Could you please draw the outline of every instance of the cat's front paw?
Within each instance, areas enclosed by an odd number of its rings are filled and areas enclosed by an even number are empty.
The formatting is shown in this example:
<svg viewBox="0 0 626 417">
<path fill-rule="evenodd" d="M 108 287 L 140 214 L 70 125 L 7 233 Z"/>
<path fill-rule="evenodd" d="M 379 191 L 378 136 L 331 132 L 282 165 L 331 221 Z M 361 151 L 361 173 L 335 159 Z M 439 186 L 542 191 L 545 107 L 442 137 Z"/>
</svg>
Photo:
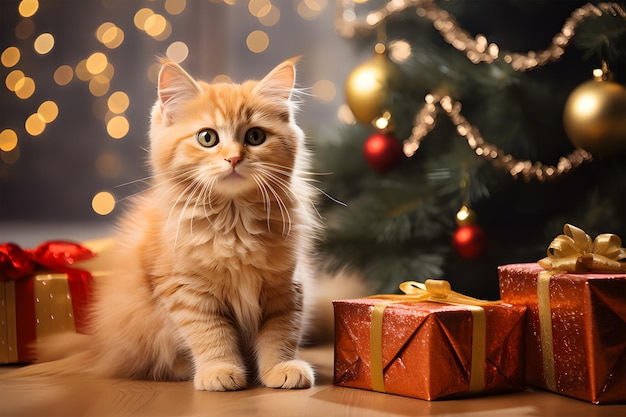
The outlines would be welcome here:
<svg viewBox="0 0 626 417">
<path fill-rule="evenodd" d="M 284 362 L 278 363 L 261 375 L 261 382 L 266 386 L 272 388 L 297 389 L 310 388 L 314 383 L 314 372 L 309 364 L 301 360 L 292 360 Z"/>
<path fill-rule="evenodd" d="M 194 386 L 196 390 L 211 391 L 228 391 L 243 389 L 247 383 L 245 369 L 231 364 L 219 364 L 201 370 L 197 370 L 194 379 Z"/>
</svg>

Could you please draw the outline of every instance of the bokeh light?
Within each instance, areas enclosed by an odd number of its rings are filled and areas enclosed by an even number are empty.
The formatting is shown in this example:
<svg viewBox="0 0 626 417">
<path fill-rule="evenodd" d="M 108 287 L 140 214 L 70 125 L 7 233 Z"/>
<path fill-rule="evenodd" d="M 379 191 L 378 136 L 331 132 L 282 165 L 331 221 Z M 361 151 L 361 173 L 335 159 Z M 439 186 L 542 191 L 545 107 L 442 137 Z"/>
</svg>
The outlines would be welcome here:
<svg viewBox="0 0 626 417">
<path fill-rule="evenodd" d="M 186 6 L 186 0 L 166 0 L 164 6 L 166 11 L 171 15 L 177 15 L 181 13 L 185 10 Z"/>
<path fill-rule="evenodd" d="M 89 56 L 89 57 L 86 61 L 85 65 L 87 70 L 90 74 L 95 75 L 99 74 L 105 70 L 108 64 L 108 60 L 105 54 L 101 52 L 96 52 Z"/>
<path fill-rule="evenodd" d="M 0 150 L 5 152 L 9 152 L 13 150 L 17 145 L 18 141 L 18 137 L 15 131 L 11 129 L 4 129 L 0 134 Z"/>
<path fill-rule="evenodd" d="M 296 10 L 300 17 L 306 20 L 311 20 L 316 19 L 327 6 L 327 0 L 302 0 L 297 3 Z"/>
<path fill-rule="evenodd" d="M 57 104 L 53 101 L 49 100 L 42 103 L 39 107 L 37 113 L 40 117 L 45 123 L 51 123 L 57 118 L 59 111 Z"/>
<path fill-rule="evenodd" d="M 127 110 L 130 104 L 130 100 L 128 96 L 125 92 L 121 91 L 117 91 L 112 93 L 107 102 L 108 109 L 113 113 L 120 114 Z"/>
<path fill-rule="evenodd" d="M 155 62 L 149 66 L 146 72 L 147 79 L 155 85 L 158 79 L 158 76 L 161 66 L 160 64 Z"/>
<path fill-rule="evenodd" d="M 113 79 L 115 72 L 115 70 L 112 64 L 109 62 L 103 71 L 99 74 L 97 75 L 101 75 L 105 77 L 110 80 Z"/>
<path fill-rule="evenodd" d="M 340 122 L 350 125 L 353 125 L 357 123 L 356 119 L 352 111 L 347 104 L 342 104 L 339 108 L 337 112 L 337 117 Z"/>
<path fill-rule="evenodd" d="M 167 21 L 163 15 L 157 14 L 151 14 L 146 20 L 144 25 L 144 29 L 147 34 L 154 37 L 161 35 L 165 30 L 167 26 Z"/>
<path fill-rule="evenodd" d="M 35 83 L 33 79 L 29 77 L 24 77 L 18 81 L 15 87 L 15 94 L 21 99 L 26 99 L 30 97 L 34 94 L 36 87 Z"/>
<path fill-rule="evenodd" d="M 92 208 L 94 212 L 100 215 L 107 215 L 111 213 L 114 209 L 116 204 L 113 194 L 107 191 L 101 191 L 94 196 L 92 200 Z"/>
<path fill-rule="evenodd" d="M 22 17 L 27 18 L 33 16 L 37 11 L 39 7 L 39 3 L 38 0 L 22 0 L 18 7 L 18 12 Z"/>
<path fill-rule="evenodd" d="M 272 3 L 268 0 L 250 0 L 248 3 L 248 9 L 250 13 L 257 18 L 265 16 L 268 14 L 272 7 Z"/>
<path fill-rule="evenodd" d="M 45 130 L 46 124 L 39 115 L 36 113 L 31 115 L 26 119 L 25 124 L 25 130 L 32 136 L 37 136 L 41 134 Z"/>
<path fill-rule="evenodd" d="M 34 42 L 34 47 L 35 51 L 39 54 L 44 55 L 48 53 L 53 49 L 55 42 L 53 35 L 49 33 L 43 33 L 36 38 Z"/>
<path fill-rule="evenodd" d="M 19 83 L 22 82 L 22 81 L 25 76 L 25 74 L 20 70 L 14 70 L 9 73 L 5 79 L 5 84 L 7 88 L 11 91 L 15 92 Z"/>
<path fill-rule="evenodd" d="M 260 53 L 264 51 L 268 48 L 269 44 L 269 36 L 263 31 L 259 30 L 255 30 L 249 34 L 246 40 L 246 45 L 250 51 L 256 53 Z"/>
<path fill-rule="evenodd" d="M 215 83 L 233 83 L 233 81 L 231 77 L 225 74 L 220 74 L 213 78 L 212 82 Z"/>
<path fill-rule="evenodd" d="M 122 162 L 117 154 L 109 152 L 104 152 L 100 154 L 96 160 L 96 169 L 98 173 L 101 177 L 108 178 L 116 178 L 121 174 L 122 170 Z"/>
<path fill-rule="evenodd" d="M 8 152 L 4 152 L 0 153 L 0 160 L 9 165 L 14 163 L 18 161 L 21 155 L 19 146 L 16 146 L 14 149 Z"/>
<path fill-rule="evenodd" d="M 0 61 L 2 65 L 8 68 L 15 66 L 19 61 L 21 56 L 20 51 L 17 47 L 13 46 L 8 46 L 2 53 L 0 57 Z"/>
<path fill-rule="evenodd" d="M 105 22 L 100 25 L 96 31 L 96 38 L 105 46 L 110 49 L 114 49 L 118 47 L 123 43 L 124 39 L 124 34 L 123 30 L 118 27 L 113 23 L 109 22 Z"/>
<path fill-rule="evenodd" d="M 96 97 L 100 97 L 104 95 L 109 91 L 110 85 L 109 79 L 103 75 L 95 75 L 89 82 L 89 90 L 92 95 Z"/>
<path fill-rule="evenodd" d="M 279 8 L 273 5 L 269 5 L 271 6 L 267 13 L 262 16 L 257 17 L 260 23 L 265 26 L 270 27 L 276 25 L 279 21 L 281 16 Z"/>
<path fill-rule="evenodd" d="M 401 63 L 405 61 L 410 57 L 412 53 L 412 49 L 410 43 L 405 40 L 397 40 L 391 42 L 389 46 L 389 55 L 392 60 L 396 62 Z"/>
<path fill-rule="evenodd" d="M 138 10 L 135 14 L 133 19 L 135 26 L 139 29 L 143 31 L 145 30 L 145 25 L 148 18 L 154 14 L 154 13 L 151 9 L 147 8 L 143 8 Z"/>
<path fill-rule="evenodd" d="M 334 83 L 328 80 L 321 80 L 317 82 L 312 86 L 312 93 L 314 97 L 323 102 L 329 102 L 333 101 L 336 96 L 336 88 Z"/>
<path fill-rule="evenodd" d="M 180 41 L 176 41 L 169 45 L 166 51 L 166 56 L 173 61 L 177 63 L 181 63 L 188 57 L 189 51 L 188 46 L 184 42 Z"/>
<path fill-rule="evenodd" d="M 69 84 L 73 78 L 74 72 L 72 68 L 68 65 L 61 65 L 56 69 L 54 73 L 53 78 L 58 85 L 63 86 Z"/>
<path fill-rule="evenodd" d="M 124 137 L 128 133 L 129 129 L 129 123 L 125 116 L 118 115 L 110 119 L 107 124 L 107 132 L 109 136 L 115 139 L 120 139 Z"/>
<path fill-rule="evenodd" d="M 170 22 L 166 20 L 166 25 L 164 30 L 162 32 L 155 36 L 153 36 L 154 39 L 158 41 L 163 41 L 169 38 L 173 30 L 173 29 Z"/>
<path fill-rule="evenodd" d="M 18 39 L 24 40 L 29 38 L 33 34 L 34 30 L 34 24 L 32 19 L 24 19 L 17 24 L 15 30 L 15 34 Z"/>
<path fill-rule="evenodd" d="M 87 81 L 91 79 L 92 75 L 87 69 L 86 65 L 87 61 L 88 60 L 84 59 L 80 61 L 79 62 L 75 68 L 75 74 L 78 79 L 82 81 Z"/>
</svg>

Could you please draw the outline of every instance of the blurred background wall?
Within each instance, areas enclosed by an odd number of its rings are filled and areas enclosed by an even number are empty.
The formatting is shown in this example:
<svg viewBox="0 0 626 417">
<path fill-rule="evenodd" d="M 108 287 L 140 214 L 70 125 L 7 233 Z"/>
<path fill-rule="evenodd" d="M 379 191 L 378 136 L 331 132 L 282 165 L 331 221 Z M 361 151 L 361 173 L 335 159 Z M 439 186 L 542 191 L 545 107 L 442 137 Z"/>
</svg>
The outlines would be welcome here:
<svg viewBox="0 0 626 417">
<path fill-rule="evenodd" d="M 67 221 L 111 222 L 122 208 L 121 200 L 145 187 L 139 180 L 145 177 L 148 117 L 156 96 L 157 56 L 166 56 L 178 62 L 195 77 L 207 81 L 229 78 L 237 82 L 261 77 L 284 59 L 301 54 L 297 86 L 307 88 L 298 121 L 306 131 L 336 122 L 338 108 L 343 103 L 342 82 L 355 64 L 354 50 L 333 30 L 335 3 L 328 0 L 245 1 L 241 0 L 1 0 L 0 5 L 0 51 L 3 55 L 0 76 L 4 84 L 0 89 L 0 130 L 2 134 L 0 157 L 0 223 Z"/>
</svg>

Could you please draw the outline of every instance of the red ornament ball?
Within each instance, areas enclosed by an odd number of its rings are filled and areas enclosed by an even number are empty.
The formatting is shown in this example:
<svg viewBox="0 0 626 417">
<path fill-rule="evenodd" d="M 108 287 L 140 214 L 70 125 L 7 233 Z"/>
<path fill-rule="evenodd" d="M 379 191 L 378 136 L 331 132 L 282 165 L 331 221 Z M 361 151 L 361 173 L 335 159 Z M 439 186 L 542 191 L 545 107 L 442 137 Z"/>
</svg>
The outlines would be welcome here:
<svg viewBox="0 0 626 417">
<path fill-rule="evenodd" d="M 402 145 L 397 139 L 390 135 L 378 132 L 373 134 L 366 140 L 363 151 L 365 160 L 372 169 L 379 173 L 385 173 L 395 166 L 402 156 Z"/>
<path fill-rule="evenodd" d="M 475 225 L 468 225 L 457 228 L 453 236 L 452 245 L 456 252 L 462 257 L 468 259 L 473 259 L 479 256 L 484 252 L 486 244 L 486 239 L 484 231 L 479 227 Z"/>
</svg>

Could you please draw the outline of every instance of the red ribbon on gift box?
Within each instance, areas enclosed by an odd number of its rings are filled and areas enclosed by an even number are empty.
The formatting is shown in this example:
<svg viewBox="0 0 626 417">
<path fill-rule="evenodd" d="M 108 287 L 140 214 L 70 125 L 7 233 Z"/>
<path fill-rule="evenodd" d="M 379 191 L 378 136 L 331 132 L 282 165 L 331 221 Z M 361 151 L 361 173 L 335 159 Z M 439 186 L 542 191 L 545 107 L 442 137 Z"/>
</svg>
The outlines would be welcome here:
<svg viewBox="0 0 626 417">
<path fill-rule="evenodd" d="M 17 280 L 32 275 L 37 265 L 47 268 L 53 271 L 62 273 L 76 271 L 76 269 L 71 266 L 76 262 L 90 259 L 96 256 L 92 251 L 76 243 L 64 241 L 49 241 L 43 243 L 32 250 L 28 249 L 23 249 L 18 245 L 14 243 L 5 243 L 0 245 L 0 280 Z"/>
<path fill-rule="evenodd" d="M 64 241 L 47 241 L 33 249 L 22 249 L 19 245 L 12 243 L 0 244 L 0 281 L 6 281 L 10 280 L 15 282 L 15 299 L 20 301 L 16 303 L 18 326 L 19 330 L 17 334 L 18 358 L 29 358 L 28 344 L 36 339 L 35 322 L 35 306 L 33 280 L 27 279 L 35 274 L 47 270 L 53 272 L 66 274 L 72 299 L 72 307 L 76 330 L 80 333 L 85 333 L 87 325 L 86 312 L 92 278 L 92 274 L 87 271 L 73 267 L 76 262 L 87 260 L 97 256 L 92 251 L 76 243 Z"/>
</svg>

